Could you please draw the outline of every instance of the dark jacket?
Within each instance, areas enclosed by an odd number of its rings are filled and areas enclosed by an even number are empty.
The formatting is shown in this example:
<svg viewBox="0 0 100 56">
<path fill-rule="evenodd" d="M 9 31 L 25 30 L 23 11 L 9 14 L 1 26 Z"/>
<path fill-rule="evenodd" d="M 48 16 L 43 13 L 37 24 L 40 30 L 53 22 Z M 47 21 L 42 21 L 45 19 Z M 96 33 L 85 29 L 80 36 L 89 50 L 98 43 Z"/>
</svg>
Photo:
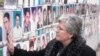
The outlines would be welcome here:
<svg viewBox="0 0 100 56">
<path fill-rule="evenodd" d="M 63 47 L 63 46 L 60 42 L 55 40 L 56 39 L 53 40 L 48 43 L 45 49 L 38 51 L 32 51 L 34 52 L 28 51 L 27 53 L 27 51 L 15 48 L 14 53 L 14 55 L 12 56 L 96 56 L 96 55 L 95 51 L 90 48 L 90 47 L 85 44 L 85 40 L 82 38 L 78 36 L 79 37 L 75 37 L 73 41 L 66 47 Z"/>
</svg>

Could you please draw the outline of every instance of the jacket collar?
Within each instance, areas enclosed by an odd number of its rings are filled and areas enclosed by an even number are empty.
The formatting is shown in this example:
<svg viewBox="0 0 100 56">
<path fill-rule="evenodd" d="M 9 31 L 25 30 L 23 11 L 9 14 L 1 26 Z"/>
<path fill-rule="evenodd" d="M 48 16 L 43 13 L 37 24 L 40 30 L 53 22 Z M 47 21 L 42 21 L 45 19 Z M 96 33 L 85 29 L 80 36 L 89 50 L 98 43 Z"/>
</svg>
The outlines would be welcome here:
<svg viewBox="0 0 100 56">
<path fill-rule="evenodd" d="M 85 40 L 81 37 L 79 36 L 75 36 L 72 38 L 74 38 L 72 42 L 67 46 L 64 48 L 63 47 L 62 43 L 58 41 L 54 40 L 56 39 L 53 40 L 49 43 L 48 44 L 46 48 L 45 56 L 56 56 L 58 52 L 60 54 L 57 56 L 74 56 L 72 55 L 77 56 L 81 55 L 80 54 L 79 48 L 83 46 L 85 44 Z"/>
<path fill-rule="evenodd" d="M 81 51 L 79 50 L 81 46 L 82 47 L 85 43 L 86 41 L 80 36 L 76 36 L 72 37 L 75 38 L 73 40 L 67 47 L 63 48 L 62 49 L 60 53 L 62 56 L 62 54 L 66 54 L 66 56 L 72 56 L 73 54 L 76 55 L 80 54 Z"/>
</svg>

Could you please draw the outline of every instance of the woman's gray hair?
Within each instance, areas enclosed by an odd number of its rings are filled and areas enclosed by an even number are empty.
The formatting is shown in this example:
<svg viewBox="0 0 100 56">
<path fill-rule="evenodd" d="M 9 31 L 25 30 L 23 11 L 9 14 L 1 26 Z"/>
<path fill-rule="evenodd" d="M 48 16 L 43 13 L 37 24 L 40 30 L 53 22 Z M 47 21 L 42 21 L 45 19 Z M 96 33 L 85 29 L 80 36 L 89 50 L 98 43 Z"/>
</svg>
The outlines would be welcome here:
<svg viewBox="0 0 100 56">
<path fill-rule="evenodd" d="M 81 34 L 82 26 L 82 22 L 81 18 L 74 14 L 63 14 L 59 19 L 59 23 L 62 22 L 63 22 L 65 27 L 67 31 L 68 32 L 73 35 L 80 35 Z"/>
</svg>

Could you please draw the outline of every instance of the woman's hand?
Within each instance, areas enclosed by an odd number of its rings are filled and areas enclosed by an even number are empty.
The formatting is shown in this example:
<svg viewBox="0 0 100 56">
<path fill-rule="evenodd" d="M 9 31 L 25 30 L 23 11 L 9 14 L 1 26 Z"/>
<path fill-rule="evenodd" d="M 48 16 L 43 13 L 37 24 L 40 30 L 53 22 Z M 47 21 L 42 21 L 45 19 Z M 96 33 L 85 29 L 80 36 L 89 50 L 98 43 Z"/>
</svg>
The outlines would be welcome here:
<svg viewBox="0 0 100 56">
<path fill-rule="evenodd" d="M 7 39 L 7 50 L 10 55 L 13 55 L 14 53 L 14 47 L 13 43 L 12 36 L 11 34 L 8 34 Z"/>
</svg>

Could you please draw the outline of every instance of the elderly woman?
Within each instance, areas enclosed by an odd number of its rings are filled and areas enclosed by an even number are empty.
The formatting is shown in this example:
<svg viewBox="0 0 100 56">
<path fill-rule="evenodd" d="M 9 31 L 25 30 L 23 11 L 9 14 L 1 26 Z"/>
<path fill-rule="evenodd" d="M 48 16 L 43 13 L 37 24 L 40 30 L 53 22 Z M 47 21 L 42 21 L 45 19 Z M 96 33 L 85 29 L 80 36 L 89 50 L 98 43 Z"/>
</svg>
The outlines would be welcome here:
<svg viewBox="0 0 100 56">
<path fill-rule="evenodd" d="M 11 55 L 14 56 L 96 56 L 96 55 L 95 51 L 90 48 L 90 47 L 85 44 L 85 40 L 81 37 L 81 34 L 82 22 L 80 18 L 74 15 L 67 15 L 63 14 L 60 18 L 59 20 L 59 24 L 57 26 L 56 34 L 56 38 L 52 40 L 47 44 L 46 48 L 43 49 L 39 51 L 27 51 L 20 49 L 17 48 L 13 46 L 13 44 L 10 38 L 12 37 L 8 38 L 7 37 L 8 45 L 8 49 Z"/>
</svg>

